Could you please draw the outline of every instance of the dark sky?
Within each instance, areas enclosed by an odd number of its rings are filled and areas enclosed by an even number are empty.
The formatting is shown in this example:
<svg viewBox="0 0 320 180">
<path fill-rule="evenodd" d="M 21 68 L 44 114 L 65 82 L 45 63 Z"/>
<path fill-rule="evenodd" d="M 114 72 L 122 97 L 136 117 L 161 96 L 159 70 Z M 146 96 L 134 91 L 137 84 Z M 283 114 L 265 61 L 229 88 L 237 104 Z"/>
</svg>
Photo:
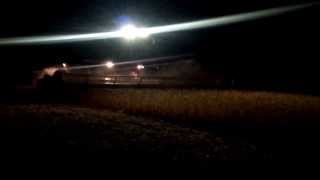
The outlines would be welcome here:
<svg viewBox="0 0 320 180">
<path fill-rule="evenodd" d="M 57 63 L 62 60 L 72 63 L 90 62 L 95 63 L 109 57 L 117 59 L 136 58 L 170 55 L 185 53 L 195 53 L 199 62 L 210 67 L 225 69 L 233 71 L 240 66 L 243 71 L 252 70 L 261 71 L 261 66 L 264 71 L 269 71 L 271 67 L 275 67 L 275 71 L 292 72 L 303 66 L 310 67 L 316 62 L 314 56 L 318 57 L 318 46 L 312 44 L 319 43 L 319 6 L 280 16 L 223 27 L 192 31 L 163 34 L 154 36 L 151 40 L 129 44 L 121 40 L 104 40 L 88 42 L 32 46 L 0 47 L 1 58 L 10 61 L 4 61 L 14 66 L 18 61 L 21 66 L 33 68 L 49 64 Z M 129 17 L 136 23 L 148 26 L 169 24 L 214 17 L 299 3 L 304 3 L 309 1 L 295 0 L 191 0 L 78 0 L 52 0 L 44 1 L 1 0 L 0 9 L 0 37 L 81 33 L 100 32 L 114 30 L 119 27 L 120 20 Z M 287 61 L 291 61 L 288 67 Z"/>
</svg>

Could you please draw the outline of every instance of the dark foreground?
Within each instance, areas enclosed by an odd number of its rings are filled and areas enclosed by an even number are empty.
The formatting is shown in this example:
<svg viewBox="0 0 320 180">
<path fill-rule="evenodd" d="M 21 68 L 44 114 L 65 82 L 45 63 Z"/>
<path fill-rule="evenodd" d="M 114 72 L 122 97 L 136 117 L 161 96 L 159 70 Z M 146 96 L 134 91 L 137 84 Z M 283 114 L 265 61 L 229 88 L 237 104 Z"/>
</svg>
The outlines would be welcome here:
<svg viewBox="0 0 320 180">
<path fill-rule="evenodd" d="M 159 116 L 144 112 L 138 113 L 139 108 L 131 112 L 128 105 L 125 109 L 109 108 L 94 106 L 92 101 L 75 100 L 61 101 L 67 97 L 64 93 L 63 98 L 49 98 L 45 100 L 28 96 L 24 98 L 20 97 L 11 103 L 3 101 L 0 107 L 0 123 L 1 157 L 30 158 L 39 157 L 43 158 L 64 157 L 82 158 L 87 157 L 119 162 L 139 162 L 143 161 L 160 162 L 195 162 L 200 165 L 205 165 L 214 160 L 257 159 L 320 159 L 319 150 L 320 125 L 317 110 L 317 96 L 315 102 L 308 100 L 303 101 L 312 104 L 313 111 L 305 111 L 300 113 L 299 119 L 286 119 L 277 123 L 266 114 L 271 123 L 265 123 L 266 119 L 260 122 L 264 110 L 259 110 L 260 116 L 254 115 L 261 118 L 250 125 L 247 124 L 255 119 L 245 119 L 246 115 L 239 116 L 237 120 L 245 122 L 245 124 L 235 123 L 235 118 L 231 120 L 224 116 L 229 123 L 221 123 L 221 121 L 210 121 L 198 118 L 178 120 L 176 115 L 170 118 L 170 114 Z M 288 116 L 288 113 L 276 113 L 281 117 Z M 307 112 L 305 119 L 300 115 Z M 229 100 L 234 99 L 234 91 L 232 96 Z M 166 97 L 158 97 L 158 101 Z M 240 98 L 237 102 L 244 103 Z M 265 105 L 265 112 L 269 111 Z M 226 110 L 222 108 L 219 113 Z M 302 98 L 298 95 L 296 99 Z M 306 108 L 305 104 L 300 106 Z M 113 100 L 109 99 L 106 103 Z M 77 96 L 81 95 L 72 93 Z M 260 96 L 256 96 L 261 100 Z"/>
<path fill-rule="evenodd" d="M 99 111 L 86 108 L 80 108 L 61 105 L 15 105 L 13 106 L 1 106 L 2 112 L 1 130 L 3 150 L 10 152 L 14 151 L 19 155 L 37 154 L 50 155 L 46 153 L 70 155 L 86 155 L 90 154 L 114 160 L 161 160 L 165 161 L 182 160 L 187 160 L 206 161 L 216 159 L 230 159 L 247 158 L 249 149 L 241 149 L 246 147 L 226 142 L 221 137 L 212 135 L 206 132 L 187 128 L 183 128 L 175 125 L 143 118 L 138 118 L 120 113 L 105 111 Z"/>
</svg>

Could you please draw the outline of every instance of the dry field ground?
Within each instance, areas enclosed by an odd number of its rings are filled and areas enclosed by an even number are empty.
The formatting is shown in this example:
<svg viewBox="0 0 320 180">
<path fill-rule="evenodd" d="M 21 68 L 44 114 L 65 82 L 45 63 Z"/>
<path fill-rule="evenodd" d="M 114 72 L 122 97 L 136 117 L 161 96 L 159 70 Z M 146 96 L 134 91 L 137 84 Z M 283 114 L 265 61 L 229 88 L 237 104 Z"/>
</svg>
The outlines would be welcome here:
<svg viewBox="0 0 320 180">
<path fill-rule="evenodd" d="M 92 89 L 82 92 L 71 91 L 60 93 L 48 94 L 44 93 L 40 94 L 36 93 L 15 95 L 15 102 L 3 101 L 0 106 L 1 127 L 2 155 L 13 154 L 27 157 L 31 154 L 46 157 L 51 154 L 56 154 L 82 157 L 86 155 L 118 161 L 142 160 L 161 161 L 195 161 L 203 164 L 218 159 L 248 159 L 319 158 L 318 138 L 320 134 L 320 97 L 303 95 L 266 92 L 202 90 L 149 89 Z"/>
</svg>

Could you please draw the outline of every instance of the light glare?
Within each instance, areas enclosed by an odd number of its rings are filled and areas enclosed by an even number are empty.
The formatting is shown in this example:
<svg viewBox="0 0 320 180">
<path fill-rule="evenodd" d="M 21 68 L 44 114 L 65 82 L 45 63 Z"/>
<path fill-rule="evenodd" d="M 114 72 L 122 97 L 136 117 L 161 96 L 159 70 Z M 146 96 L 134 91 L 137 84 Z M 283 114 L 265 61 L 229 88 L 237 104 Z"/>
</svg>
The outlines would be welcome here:
<svg viewBox="0 0 320 180">
<path fill-rule="evenodd" d="M 145 68 L 144 65 L 137 65 L 137 69 L 140 70 L 144 69 Z"/>
<path fill-rule="evenodd" d="M 147 38 L 151 35 L 150 34 L 146 28 L 138 28 L 135 26 L 131 24 L 130 24 L 128 25 L 127 25 L 121 28 L 120 32 L 119 30 L 121 36 L 126 39 L 129 40 L 134 40 L 138 38 Z"/>
<path fill-rule="evenodd" d="M 67 64 L 66 63 L 62 63 L 63 68 L 67 68 Z"/>
<path fill-rule="evenodd" d="M 264 18 L 302 9 L 316 5 L 320 5 L 320 3 L 308 3 L 296 5 L 280 7 L 238 14 L 230 15 L 203 20 L 190 22 L 167 25 L 163 26 L 159 26 L 147 28 L 138 28 L 131 24 L 125 26 L 118 31 L 110 32 L 106 32 L 86 34 L 65 35 L 43 36 L 20 37 L 14 38 L 6 38 L 0 39 L 0 45 L 10 45 L 33 44 L 47 44 L 52 43 L 73 42 L 88 41 L 106 39 L 120 38 L 124 38 L 128 40 L 133 40 L 137 38 L 146 38 L 152 34 L 165 33 L 179 31 L 191 30 L 212 27 L 217 27 L 247 21 Z"/>
<path fill-rule="evenodd" d="M 108 61 L 105 65 L 106 65 L 106 67 L 110 69 L 114 67 L 114 63 L 112 61 Z"/>
</svg>

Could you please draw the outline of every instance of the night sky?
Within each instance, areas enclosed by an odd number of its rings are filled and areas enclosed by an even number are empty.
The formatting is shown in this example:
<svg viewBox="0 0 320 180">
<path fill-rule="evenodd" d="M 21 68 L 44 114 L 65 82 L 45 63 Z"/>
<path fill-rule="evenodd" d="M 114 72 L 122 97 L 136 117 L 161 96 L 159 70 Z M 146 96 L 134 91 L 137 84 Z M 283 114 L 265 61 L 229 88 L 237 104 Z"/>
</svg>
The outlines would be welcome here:
<svg viewBox="0 0 320 180">
<path fill-rule="evenodd" d="M 271 72 L 275 77 L 298 76 L 314 77 L 318 76 L 316 63 L 319 58 L 319 10 L 319 6 L 279 16 L 221 27 L 198 30 L 155 35 L 149 40 L 132 44 L 118 39 L 86 42 L 44 45 L 0 47 L 1 58 L 7 67 L 15 67 L 19 64 L 18 68 L 26 71 L 48 65 L 58 63 L 63 60 L 73 64 L 90 63 L 95 63 L 107 58 L 121 59 L 150 57 L 190 53 L 195 53 L 197 61 L 210 71 L 223 71 L 235 74 L 245 74 L 249 76 L 261 74 L 268 77 Z M 184 0 L 177 1 L 169 0 L 120 0 L 114 1 L 102 0 L 34 1 L 2 0 L 0 7 L 0 37 L 66 34 L 100 32 L 116 30 L 126 21 L 130 21 L 146 26 L 163 25 L 196 20 L 287 5 L 308 2 L 300 0 L 213 0 L 204 1 Z"/>
</svg>

